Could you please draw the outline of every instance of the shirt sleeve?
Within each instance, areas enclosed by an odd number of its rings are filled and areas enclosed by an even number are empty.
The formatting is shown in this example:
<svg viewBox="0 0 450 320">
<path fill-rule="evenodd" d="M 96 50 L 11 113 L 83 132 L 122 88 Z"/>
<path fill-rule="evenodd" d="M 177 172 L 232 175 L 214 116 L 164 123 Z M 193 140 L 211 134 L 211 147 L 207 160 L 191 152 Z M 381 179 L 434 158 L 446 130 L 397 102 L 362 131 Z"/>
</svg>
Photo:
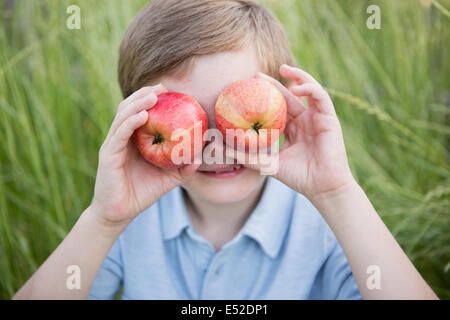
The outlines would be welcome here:
<svg viewBox="0 0 450 320">
<path fill-rule="evenodd" d="M 110 250 L 101 267 L 97 275 L 93 285 L 88 296 L 88 299 L 97 300 L 110 300 L 114 299 L 121 286 L 123 277 L 123 271 L 121 255 L 120 248 L 120 237 L 114 244 Z"/>
<path fill-rule="evenodd" d="M 331 230 L 329 232 L 328 243 L 332 248 L 326 262 L 325 262 L 323 275 L 324 279 L 323 283 L 325 288 L 324 292 L 327 299 L 342 300 L 357 300 L 361 299 L 361 296 L 351 270 L 350 266 L 342 249 Z"/>
</svg>

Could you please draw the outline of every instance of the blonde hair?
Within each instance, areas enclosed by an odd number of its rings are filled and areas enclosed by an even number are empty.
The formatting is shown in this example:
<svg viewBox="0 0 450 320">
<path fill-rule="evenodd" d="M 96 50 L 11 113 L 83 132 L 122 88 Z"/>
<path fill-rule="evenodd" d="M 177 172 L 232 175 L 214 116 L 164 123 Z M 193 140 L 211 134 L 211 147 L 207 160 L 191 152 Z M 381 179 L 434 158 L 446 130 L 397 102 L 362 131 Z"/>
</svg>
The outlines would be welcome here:
<svg viewBox="0 0 450 320">
<path fill-rule="evenodd" d="M 125 98 L 135 91 L 161 76 L 173 74 L 186 74 L 194 64 L 196 56 L 243 49 L 247 45 L 253 45 L 257 54 L 260 70 L 284 82 L 278 71 L 280 65 L 286 63 L 292 65 L 296 64 L 286 35 L 281 25 L 274 15 L 256 2 L 251 0 L 154 0 L 141 10 L 129 26 L 120 45 L 118 70 L 120 87 Z"/>
</svg>

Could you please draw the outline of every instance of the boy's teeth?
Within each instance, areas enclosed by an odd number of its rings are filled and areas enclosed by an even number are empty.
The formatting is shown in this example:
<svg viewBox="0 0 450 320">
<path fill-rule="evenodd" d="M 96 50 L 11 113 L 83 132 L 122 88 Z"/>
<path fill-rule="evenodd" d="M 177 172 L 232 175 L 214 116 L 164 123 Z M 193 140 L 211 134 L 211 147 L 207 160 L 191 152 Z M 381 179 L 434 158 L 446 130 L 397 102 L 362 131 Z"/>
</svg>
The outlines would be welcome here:
<svg viewBox="0 0 450 320">
<path fill-rule="evenodd" d="M 219 171 L 215 171 L 216 174 L 224 173 L 225 172 L 229 172 L 240 169 L 242 165 L 238 164 L 240 165 L 235 165 L 232 167 L 229 168 L 231 169 Z"/>
</svg>

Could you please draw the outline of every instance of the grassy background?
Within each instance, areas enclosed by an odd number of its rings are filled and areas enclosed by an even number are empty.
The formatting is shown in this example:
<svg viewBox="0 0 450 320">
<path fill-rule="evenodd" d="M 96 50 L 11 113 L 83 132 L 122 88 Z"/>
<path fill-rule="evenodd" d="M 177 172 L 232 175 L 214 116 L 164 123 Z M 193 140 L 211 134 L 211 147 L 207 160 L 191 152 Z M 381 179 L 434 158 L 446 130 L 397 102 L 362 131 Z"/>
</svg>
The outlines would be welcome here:
<svg viewBox="0 0 450 320">
<path fill-rule="evenodd" d="M 343 128 L 352 171 L 367 192 L 381 216 L 421 273 L 441 298 L 450 298 L 450 170 L 449 164 L 450 106 L 450 16 L 444 8 L 450 8 L 450 1 L 440 1 L 443 10 L 435 0 L 388 0 L 384 1 L 324 0 L 266 1 L 287 29 L 298 64 L 314 75 L 332 94 Z M 121 97 L 116 79 L 117 49 L 126 26 L 146 1 L 50 1 L 0 0 L 0 285 L 0 298 L 10 298 L 62 240 L 92 197 L 97 161 L 97 154 Z M 67 6 L 74 3 L 81 7 L 82 30 L 69 30 L 65 27 Z M 374 2 L 381 7 L 381 30 L 367 30 L 366 25 L 366 7 Z"/>
</svg>

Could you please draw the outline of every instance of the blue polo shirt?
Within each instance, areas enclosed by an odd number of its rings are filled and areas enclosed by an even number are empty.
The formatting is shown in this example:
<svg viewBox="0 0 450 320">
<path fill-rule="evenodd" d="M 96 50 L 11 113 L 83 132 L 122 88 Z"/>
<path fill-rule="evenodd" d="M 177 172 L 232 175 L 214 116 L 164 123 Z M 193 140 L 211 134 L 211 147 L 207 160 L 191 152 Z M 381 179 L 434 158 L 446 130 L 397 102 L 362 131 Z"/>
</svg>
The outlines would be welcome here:
<svg viewBox="0 0 450 320">
<path fill-rule="evenodd" d="M 361 299 L 360 295 L 347 260 L 333 233 L 314 206 L 302 195 L 289 188 L 277 180 L 269 177 L 259 202 L 239 233 L 218 252 L 208 241 L 194 230 L 184 204 L 181 186 L 172 190 L 131 222 L 112 247 L 97 276 L 89 295 L 89 299 L 113 299 L 122 285 L 123 291 L 122 299 Z"/>
</svg>

